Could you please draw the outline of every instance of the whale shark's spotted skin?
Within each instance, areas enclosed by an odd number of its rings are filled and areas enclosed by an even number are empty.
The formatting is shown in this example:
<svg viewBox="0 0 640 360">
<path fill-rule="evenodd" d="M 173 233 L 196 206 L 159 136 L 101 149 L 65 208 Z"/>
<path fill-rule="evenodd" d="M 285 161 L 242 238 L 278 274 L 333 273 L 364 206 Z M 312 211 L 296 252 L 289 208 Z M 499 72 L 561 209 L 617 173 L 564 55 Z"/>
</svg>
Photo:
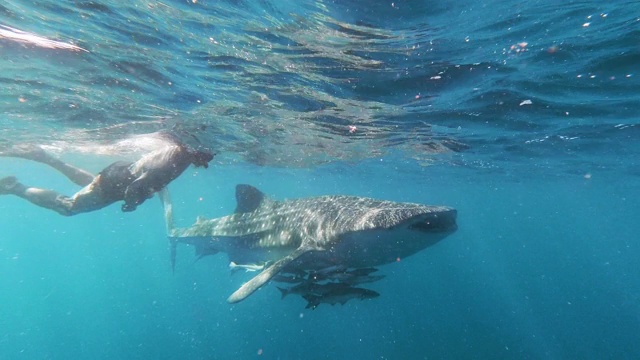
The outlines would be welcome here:
<svg viewBox="0 0 640 360">
<path fill-rule="evenodd" d="M 231 303 L 240 301 L 262 286 L 280 271 L 311 270 L 337 265 L 354 268 L 375 266 L 395 261 L 415 253 L 437 242 L 456 230 L 456 210 L 450 207 L 403 203 L 351 196 L 326 196 L 280 201 L 270 199 L 258 190 L 248 185 L 237 185 L 236 192 L 238 207 L 233 215 L 212 219 L 199 218 L 192 226 L 185 228 L 173 228 L 171 204 L 166 193 L 163 193 L 169 238 L 174 245 L 179 242 L 195 245 L 198 256 L 227 252 L 230 260 L 239 264 L 271 262 L 261 273 L 245 284 L 228 299 Z"/>
</svg>

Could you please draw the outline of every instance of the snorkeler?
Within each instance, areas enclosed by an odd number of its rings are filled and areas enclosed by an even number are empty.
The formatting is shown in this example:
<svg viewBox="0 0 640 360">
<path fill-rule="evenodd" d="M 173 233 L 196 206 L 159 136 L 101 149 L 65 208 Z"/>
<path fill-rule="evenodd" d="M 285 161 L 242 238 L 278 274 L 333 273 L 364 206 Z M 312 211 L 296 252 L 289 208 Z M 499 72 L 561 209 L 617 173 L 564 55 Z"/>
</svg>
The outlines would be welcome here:
<svg viewBox="0 0 640 360">
<path fill-rule="evenodd" d="M 210 151 L 194 149 L 180 142 L 176 137 L 162 132 L 162 137 L 170 140 L 170 144 L 158 150 L 151 152 L 135 162 L 115 162 L 104 169 L 97 176 L 68 164 L 52 156 L 36 145 L 15 146 L 5 151 L 0 151 L 0 156 L 9 157 L 17 157 L 35 161 L 49 165 L 63 174 L 73 182 L 85 187 L 71 197 L 66 196 L 50 190 L 24 186 L 14 175 L 0 179 L 0 195 L 11 194 L 21 197 L 36 205 L 53 210 L 65 216 L 70 216 L 100 209 L 120 200 L 125 200 L 121 208 L 125 212 L 135 211 L 136 207 L 162 189 L 175 179 L 190 165 L 207 168 L 214 155 Z"/>
</svg>

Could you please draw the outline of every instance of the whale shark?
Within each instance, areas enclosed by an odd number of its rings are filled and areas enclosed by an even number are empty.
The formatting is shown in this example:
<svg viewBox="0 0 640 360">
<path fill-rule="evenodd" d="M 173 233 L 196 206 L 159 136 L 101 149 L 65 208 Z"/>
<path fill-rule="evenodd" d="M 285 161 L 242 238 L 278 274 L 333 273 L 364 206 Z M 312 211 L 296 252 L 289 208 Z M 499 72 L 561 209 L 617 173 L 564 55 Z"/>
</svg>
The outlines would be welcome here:
<svg viewBox="0 0 640 360">
<path fill-rule="evenodd" d="M 199 216 L 193 225 L 186 227 L 174 227 L 173 207 L 167 190 L 160 192 L 160 197 L 164 205 L 167 232 L 171 245 L 171 264 L 175 268 L 176 248 L 178 243 L 194 246 L 198 258 L 223 252 L 236 264 L 268 264 L 261 272 L 244 284 L 226 299 L 230 303 L 236 303 L 243 300 L 280 273 L 298 273 L 302 271 L 316 271 L 329 268 L 369 268 L 398 261 L 435 244 L 457 230 L 457 211 L 452 207 L 388 201 L 356 196 L 330 195 L 278 201 L 269 197 L 253 186 L 240 184 L 236 186 L 237 207 L 232 215 L 208 219 Z"/>
</svg>

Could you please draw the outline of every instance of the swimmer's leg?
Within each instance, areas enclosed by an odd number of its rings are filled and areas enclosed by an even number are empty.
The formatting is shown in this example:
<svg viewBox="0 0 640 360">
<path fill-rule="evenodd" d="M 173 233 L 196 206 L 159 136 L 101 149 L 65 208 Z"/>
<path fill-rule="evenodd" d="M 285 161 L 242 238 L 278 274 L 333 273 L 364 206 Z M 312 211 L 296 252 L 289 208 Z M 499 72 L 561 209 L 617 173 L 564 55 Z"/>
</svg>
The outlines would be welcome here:
<svg viewBox="0 0 640 360">
<path fill-rule="evenodd" d="M 73 166 L 62 161 L 45 152 L 41 147 L 29 144 L 25 144 L 23 145 L 16 145 L 10 148 L 0 151 L 0 156 L 7 157 L 15 157 L 22 158 L 42 163 L 50 166 L 63 174 L 73 182 L 81 186 L 85 186 L 91 183 L 94 179 L 94 175 L 87 171 Z"/>
<path fill-rule="evenodd" d="M 73 203 L 72 199 L 68 197 L 51 190 L 28 187 L 22 184 L 15 177 L 11 176 L 0 179 L 0 194 L 10 194 L 15 195 L 27 200 L 36 205 L 45 208 L 53 210 L 64 216 L 70 216 L 76 214 L 72 211 Z"/>
<path fill-rule="evenodd" d="M 93 183 L 83 188 L 72 197 L 69 197 L 52 190 L 29 187 L 22 184 L 15 177 L 11 176 L 0 179 L 0 195 L 7 194 L 15 195 L 29 201 L 35 205 L 55 211 L 64 216 L 70 216 L 100 209 L 114 202 L 112 201 L 103 199 L 99 191 L 94 190 L 95 187 Z"/>
<path fill-rule="evenodd" d="M 0 195 L 8 194 L 12 194 L 13 189 L 19 184 L 17 178 L 14 176 L 9 176 L 4 178 L 0 179 Z"/>
</svg>

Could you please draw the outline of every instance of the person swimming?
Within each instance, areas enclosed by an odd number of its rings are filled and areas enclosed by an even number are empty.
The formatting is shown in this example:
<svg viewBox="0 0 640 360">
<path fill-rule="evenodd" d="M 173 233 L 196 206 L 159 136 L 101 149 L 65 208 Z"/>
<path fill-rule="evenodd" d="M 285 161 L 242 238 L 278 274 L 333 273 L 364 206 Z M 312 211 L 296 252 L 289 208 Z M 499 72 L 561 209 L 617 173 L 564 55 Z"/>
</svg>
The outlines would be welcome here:
<svg viewBox="0 0 640 360">
<path fill-rule="evenodd" d="M 35 161 L 51 166 L 66 176 L 73 182 L 84 187 L 71 197 L 59 193 L 53 190 L 30 187 L 20 183 L 15 176 L 8 176 L 0 179 L 0 195 L 14 195 L 25 199 L 38 206 L 53 210 L 64 216 L 70 216 L 100 209 L 119 201 L 125 201 L 121 208 L 125 212 L 134 211 L 138 206 L 158 192 L 183 173 L 189 165 L 206 168 L 215 155 L 206 149 L 195 149 L 180 142 L 176 137 L 163 133 L 162 137 L 169 140 L 169 144 L 144 156 L 133 163 L 118 161 L 108 166 L 96 176 L 62 161 L 45 152 L 41 147 L 30 145 L 13 147 L 5 151 L 0 151 L 0 157 L 17 157 Z"/>
</svg>

